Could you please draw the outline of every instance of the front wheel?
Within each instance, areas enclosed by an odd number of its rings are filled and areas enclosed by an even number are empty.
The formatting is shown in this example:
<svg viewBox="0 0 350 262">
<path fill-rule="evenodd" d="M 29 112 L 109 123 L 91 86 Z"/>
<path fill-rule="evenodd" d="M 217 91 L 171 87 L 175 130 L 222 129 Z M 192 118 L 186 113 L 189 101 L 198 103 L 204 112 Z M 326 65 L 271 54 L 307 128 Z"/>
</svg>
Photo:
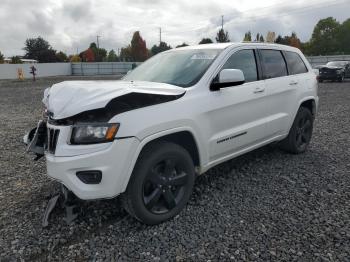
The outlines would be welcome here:
<svg viewBox="0 0 350 262">
<path fill-rule="evenodd" d="M 146 147 L 141 153 L 138 159 L 131 177 L 126 191 L 122 197 L 124 207 L 128 213 L 143 223 L 151 225 L 158 224 L 167 220 L 177 215 L 184 207 L 190 198 L 194 184 L 195 176 L 194 164 L 190 155 L 186 150 L 177 144 L 166 142 L 157 142 Z"/>
<path fill-rule="evenodd" d="M 292 126 L 287 137 L 281 142 L 281 147 L 285 150 L 292 153 L 297 154 L 305 152 L 310 142 L 312 136 L 313 126 L 313 117 L 309 109 L 304 107 L 300 107 L 298 111 Z"/>
</svg>

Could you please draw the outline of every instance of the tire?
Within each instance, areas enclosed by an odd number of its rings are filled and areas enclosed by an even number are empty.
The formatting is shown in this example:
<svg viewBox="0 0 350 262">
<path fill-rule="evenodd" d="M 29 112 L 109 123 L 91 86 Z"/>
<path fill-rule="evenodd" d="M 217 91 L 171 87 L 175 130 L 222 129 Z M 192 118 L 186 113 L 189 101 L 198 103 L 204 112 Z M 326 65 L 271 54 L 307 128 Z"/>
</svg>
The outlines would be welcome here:
<svg viewBox="0 0 350 262">
<path fill-rule="evenodd" d="M 321 79 L 319 79 L 318 82 L 321 83 L 324 81 Z"/>
<path fill-rule="evenodd" d="M 312 136 L 313 124 L 313 117 L 309 109 L 304 107 L 300 107 L 298 111 L 288 135 L 285 139 L 281 141 L 281 148 L 293 154 L 297 154 L 305 152 L 310 142 Z"/>
<path fill-rule="evenodd" d="M 338 79 L 338 82 L 343 82 L 345 77 L 346 76 L 342 75 L 341 78 Z"/>
<path fill-rule="evenodd" d="M 193 161 L 188 151 L 176 144 L 167 142 L 155 142 L 142 150 L 135 166 L 127 187 L 126 191 L 122 196 L 122 203 L 127 212 L 141 222 L 149 225 L 153 225 L 161 223 L 177 215 L 186 205 L 192 193 L 195 177 L 195 173 Z"/>
</svg>

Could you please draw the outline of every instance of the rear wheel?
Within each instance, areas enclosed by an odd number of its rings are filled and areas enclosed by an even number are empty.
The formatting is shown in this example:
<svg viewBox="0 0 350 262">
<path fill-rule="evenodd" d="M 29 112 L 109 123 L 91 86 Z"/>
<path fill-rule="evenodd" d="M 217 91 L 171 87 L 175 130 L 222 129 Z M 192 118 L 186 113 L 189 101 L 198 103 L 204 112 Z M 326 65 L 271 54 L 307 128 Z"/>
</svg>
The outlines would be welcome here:
<svg viewBox="0 0 350 262">
<path fill-rule="evenodd" d="M 292 126 L 288 135 L 281 143 L 281 147 L 285 150 L 292 153 L 296 154 L 305 152 L 310 142 L 312 136 L 313 126 L 313 117 L 309 109 L 304 107 L 300 107 L 298 111 Z"/>
<path fill-rule="evenodd" d="M 140 221 L 146 224 L 157 224 L 167 220 L 178 214 L 184 207 L 188 201 L 191 195 L 194 183 L 195 177 L 194 165 L 191 157 L 187 151 L 179 145 L 167 142 L 158 142 L 152 144 L 142 151 L 136 164 L 128 185 L 127 189 L 122 198 L 124 206 L 128 213 Z"/>
</svg>

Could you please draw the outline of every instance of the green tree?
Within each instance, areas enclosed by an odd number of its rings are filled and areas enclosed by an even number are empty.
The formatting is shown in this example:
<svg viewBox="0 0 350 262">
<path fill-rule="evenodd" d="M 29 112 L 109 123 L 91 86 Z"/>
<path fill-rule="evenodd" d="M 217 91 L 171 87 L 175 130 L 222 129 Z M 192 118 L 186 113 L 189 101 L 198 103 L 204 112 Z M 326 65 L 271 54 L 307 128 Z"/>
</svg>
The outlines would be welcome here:
<svg viewBox="0 0 350 262">
<path fill-rule="evenodd" d="M 89 47 L 89 49 L 91 49 L 94 55 L 94 61 L 97 62 L 101 62 L 105 60 L 106 60 L 107 54 L 107 50 L 103 48 L 98 48 L 95 42 L 92 42 Z"/>
<path fill-rule="evenodd" d="M 249 31 L 245 33 L 243 41 L 249 42 L 253 41 L 252 40 L 251 32 Z"/>
<path fill-rule="evenodd" d="M 148 57 L 148 51 L 146 46 L 146 42 L 141 36 L 139 31 L 135 31 L 137 32 L 134 32 L 131 42 L 131 55 L 134 61 L 141 62 L 145 61 Z"/>
<path fill-rule="evenodd" d="M 259 42 L 265 42 L 263 35 L 261 33 L 259 40 Z"/>
<path fill-rule="evenodd" d="M 338 39 L 340 28 L 340 24 L 332 17 L 327 17 L 329 18 L 322 19 L 318 22 L 314 28 L 310 42 L 310 50 L 313 55 L 330 55 L 339 53 L 339 44 Z"/>
<path fill-rule="evenodd" d="M 12 57 L 11 58 L 11 64 L 22 64 L 23 63 L 20 57 L 18 56 L 14 56 Z"/>
<path fill-rule="evenodd" d="M 164 42 L 162 42 L 157 46 L 158 45 L 154 45 L 151 49 L 152 56 L 153 55 L 155 55 L 161 52 L 171 49 L 171 46 Z"/>
<path fill-rule="evenodd" d="M 0 64 L 3 64 L 4 62 L 4 57 L 2 53 L 0 51 Z"/>
<path fill-rule="evenodd" d="M 127 47 L 123 48 L 121 48 L 120 57 L 121 61 L 131 61 L 133 60 L 131 52 L 131 47 L 129 44 Z"/>
<path fill-rule="evenodd" d="M 339 49 L 341 52 L 342 53 L 346 54 L 350 54 L 350 18 L 349 18 L 342 23 L 339 29 L 338 38 L 337 36 L 339 43 Z"/>
<path fill-rule="evenodd" d="M 67 56 L 64 52 L 60 51 L 61 52 L 56 53 L 57 61 L 60 62 L 65 62 L 69 61 Z"/>
<path fill-rule="evenodd" d="M 189 45 L 184 42 L 185 43 L 180 44 L 182 45 L 177 45 L 176 48 L 184 47 L 189 46 Z"/>
<path fill-rule="evenodd" d="M 198 43 L 201 44 L 209 44 L 214 42 L 209 38 L 202 38 L 202 40 Z"/>
<path fill-rule="evenodd" d="M 258 32 L 254 41 L 257 42 L 261 41 L 260 40 L 260 35 Z"/>
<path fill-rule="evenodd" d="M 118 58 L 114 50 L 112 50 L 114 49 L 110 50 L 107 57 L 107 61 L 110 62 L 117 62 L 118 60 Z"/>
<path fill-rule="evenodd" d="M 280 35 L 279 34 L 275 40 L 275 43 L 280 44 L 288 45 L 288 40 Z"/>
<path fill-rule="evenodd" d="M 222 27 L 218 32 L 216 38 L 216 40 L 219 44 L 220 43 L 230 42 L 229 36 L 227 30 L 226 33 Z"/>
<path fill-rule="evenodd" d="M 36 38 L 30 38 L 26 40 L 24 49 L 26 53 L 24 57 L 30 59 L 34 59 L 38 61 L 40 63 L 44 63 L 57 62 L 56 51 L 52 48 L 48 42 L 41 37 L 40 36 Z"/>
</svg>

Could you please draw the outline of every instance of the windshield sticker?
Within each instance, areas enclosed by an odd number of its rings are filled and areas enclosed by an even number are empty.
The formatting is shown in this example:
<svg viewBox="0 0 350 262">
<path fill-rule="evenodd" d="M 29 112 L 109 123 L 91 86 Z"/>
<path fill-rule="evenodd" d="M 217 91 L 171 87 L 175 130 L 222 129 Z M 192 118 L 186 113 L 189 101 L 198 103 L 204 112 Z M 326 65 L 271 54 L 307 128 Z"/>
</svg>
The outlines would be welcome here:
<svg viewBox="0 0 350 262">
<path fill-rule="evenodd" d="M 194 54 L 191 58 L 191 60 L 212 60 L 214 59 L 216 55 L 214 54 L 209 54 L 201 53 L 197 53 L 199 54 Z"/>
</svg>

